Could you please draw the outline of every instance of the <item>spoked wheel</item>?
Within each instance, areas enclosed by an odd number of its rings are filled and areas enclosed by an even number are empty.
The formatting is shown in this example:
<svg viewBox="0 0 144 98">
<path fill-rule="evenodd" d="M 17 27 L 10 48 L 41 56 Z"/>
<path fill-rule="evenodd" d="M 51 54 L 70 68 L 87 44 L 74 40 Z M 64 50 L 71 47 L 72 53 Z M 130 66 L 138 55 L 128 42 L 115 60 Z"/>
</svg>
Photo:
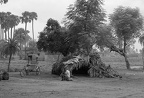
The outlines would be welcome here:
<svg viewBox="0 0 144 98">
<path fill-rule="evenodd" d="M 20 72 L 20 76 L 23 77 L 27 75 L 25 68 L 24 70 L 23 68 Z"/>
<path fill-rule="evenodd" d="M 39 75 L 40 73 L 40 68 L 39 66 L 36 70 L 36 75 Z"/>
</svg>

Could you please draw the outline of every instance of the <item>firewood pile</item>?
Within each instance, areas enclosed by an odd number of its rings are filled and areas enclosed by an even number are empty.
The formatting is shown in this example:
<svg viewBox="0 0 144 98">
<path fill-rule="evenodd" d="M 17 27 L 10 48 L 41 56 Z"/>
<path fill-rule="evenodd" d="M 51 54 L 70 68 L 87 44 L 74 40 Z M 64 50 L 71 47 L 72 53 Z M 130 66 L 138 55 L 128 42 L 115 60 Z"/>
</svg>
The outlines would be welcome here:
<svg viewBox="0 0 144 98">
<path fill-rule="evenodd" d="M 99 54 L 97 53 L 93 53 L 89 55 L 89 60 L 86 61 L 83 57 L 77 56 L 65 58 L 65 59 L 61 61 L 54 64 L 52 70 L 52 74 L 60 75 L 63 69 L 63 68 L 67 67 L 70 71 L 72 75 L 73 68 L 74 69 L 79 69 L 83 66 L 89 66 L 87 67 L 85 68 L 89 68 L 87 73 L 88 73 L 90 77 L 96 77 L 100 78 L 104 77 L 109 78 L 113 78 L 117 77 L 122 78 L 121 74 L 120 76 L 119 73 L 112 68 L 111 67 L 110 65 L 108 66 L 105 65 L 102 61 Z"/>
</svg>

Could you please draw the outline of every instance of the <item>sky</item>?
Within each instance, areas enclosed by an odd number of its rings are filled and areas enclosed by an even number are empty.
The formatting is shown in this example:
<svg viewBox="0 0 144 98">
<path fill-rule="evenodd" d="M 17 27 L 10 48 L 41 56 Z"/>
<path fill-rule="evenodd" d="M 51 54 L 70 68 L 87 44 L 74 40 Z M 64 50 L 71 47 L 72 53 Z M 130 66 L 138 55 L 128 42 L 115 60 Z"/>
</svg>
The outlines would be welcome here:
<svg viewBox="0 0 144 98">
<path fill-rule="evenodd" d="M 74 0 L 9 0 L 7 4 L 0 5 L 0 12 L 5 11 L 3 12 L 8 12 L 8 11 L 12 13 L 13 14 L 20 16 L 24 11 L 35 12 L 38 14 L 38 18 L 37 21 L 34 22 L 35 39 L 38 39 L 38 32 L 41 32 L 46 25 L 47 20 L 50 18 L 52 18 L 59 21 L 59 23 L 61 23 L 67 11 L 67 9 L 69 5 L 74 3 L 76 1 Z M 106 12 L 107 16 L 108 15 L 113 13 L 114 9 L 121 5 L 122 6 L 131 7 L 133 8 L 138 7 L 140 9 L 140 13 L 144 16 L 144 0 L 104 0 L 104 4 L 103 7 Z M 31 23 L 30 25 L 29 23 L 27 28 L 30 32 L 30 34 L 28 35 L 32 36 L 31 27 Z M 136 48 L 142 48 L 140 47 L 142 46 L 137 43 L 135 44 Z M 17 28 L 21 28 L 20 27 L 24 28 L 24 24 L 20 24 Z"/>
</svg>

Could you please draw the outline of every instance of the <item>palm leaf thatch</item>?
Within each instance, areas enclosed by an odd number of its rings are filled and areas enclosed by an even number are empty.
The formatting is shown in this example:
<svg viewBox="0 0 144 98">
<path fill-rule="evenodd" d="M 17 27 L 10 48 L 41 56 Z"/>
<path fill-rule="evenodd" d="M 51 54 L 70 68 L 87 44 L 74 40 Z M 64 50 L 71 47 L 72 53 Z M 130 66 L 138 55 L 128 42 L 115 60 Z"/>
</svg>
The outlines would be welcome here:
<svg viewBox="0 0 144 98">
<path fill-rule="evenodd" d="M 79 56 L 75 56 L 73 57 L 69 56 L 64 58 L 61 60 L 61 61 L 54 64 L 52 70 L 52 74 L 60 75 L 65 67 L 67 67 L 72 73 L 72 71 L 74 68 L 78 69 L 79 68 L 84 64 L 84 60 Z"/>
<path fill-rule="evenodd" d="M 75 69 L 78 70 L 82 68 L 83 67 L 87 68 L 87 72 L 90 77 L 110 77 L 112 78 L 117 77 L 121 77 L 118 72 L 117 72 L 110 67 L 111 66 L 106 66 L 101 60 L 100 55 L 97 53 L 92 53 L 94 54 L 90 54 L 88 58 L 88 60 L 85 60 L 83 57 L 79 56 L 67 57 L 61 60 L 61 61 L 54 64 L 52 70 L 52 74 L 60 75 L 62 72 L 64 68 L 68 68 L 70 71 L 72 76 L 73 73 L 74 68 Z"/>
</svg>

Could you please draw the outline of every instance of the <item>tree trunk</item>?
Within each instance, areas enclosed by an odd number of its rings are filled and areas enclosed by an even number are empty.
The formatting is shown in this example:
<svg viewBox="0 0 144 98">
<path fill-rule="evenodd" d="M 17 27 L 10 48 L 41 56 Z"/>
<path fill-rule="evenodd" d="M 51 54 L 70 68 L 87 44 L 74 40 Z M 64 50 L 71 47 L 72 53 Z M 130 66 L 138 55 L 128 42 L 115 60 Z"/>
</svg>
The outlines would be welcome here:
<svg viewBox="0 0 144 98">
<path fill-rule="evenodd" d="M 27 29 L 27 22 L 25 22 L 25 32 Z"/>
<path fill-rule="evenodd" d="M 10 65 L 12 54 L 11 52 L 10 54 L 8 66 L 7 72 L 8 71 L 9 73 L 10 69 Z"/>
<path fill-rule="evenodd" d="M 128 60 L 127 55 L 125 55 L 124 58 L 125 58 L 126 66 L 127 69 L 130 69 L 130 64 Z"/>
<path fill-rule="evenodd" d="M 118 44 L 120 49 L 122 49 L 122 39 L 120 38 L 118 38 Z"/>
<path fill-rule="evenodd" d="M 34 21 L 32 19 L 32 28 L 33 40 L 34 42 Z"/>
<path fill-rule="evenodd" d="M 126 46 L 127 45 L 126 42 L 126 38 L 124 38 L 124 53 L 125 55 L 124 56 L 126 64 L 126 68 L 129 69 L 130 69 L 130 64 L 127 57 Z"/>
<path fill-rule="evenodd" d="M 27 22 L 25 22 L 25 36 L 26 36 L 26 30 L 27 30 Z M 26 43 L 25 43 L 25 59 L 26 59 Z M 25 42 L 27 42 L 25 41 Z"/>
<path fill-rule="evenodd" d="M 26 58 L 26 43 L 25 45 L 25 60 Z"/>
<path fill-rule="evenodd" d="M 58 54 L 57 61 L 55 62 L 59 62 L 59 59 L 61 54 Z"/>
<path fill-rule="evenodd" d="M 12 38 L 12 27 L 11 29 L 11 40 Z"/>
<path fill-rule="evenodd" d="M 15 25 L 14 28 L 13 32 L 15 32 Z"/>
<path fill-rule="evenodd" d="M 8 30 L 8 40 L 9 38 L 9 28 Z"/>
<path fill-rule="evenodd" d="M 20 61 L 22 58 L 22 52 L 21 47 L 22 49 L 21 38 L 21 32 L 20 35 L 20 52 L 19 57 L 20 55 Z"/>
<path fill-rule="evenodd" d="M 144 69 L 144 46 L 142 49 L 142 55 L 143 67 L 143 71 Z"/>
<path fill-rule="evenodd" d="M 5 30 L 5 40 L 7 40 L 7 32 L 6 31 L 8 30 Z"/>
<path fill-rule="evenodd" d="M 130 69 L 130 64 L 127 57 L 126 50 L 126 41 L 124 44 L 124 49 L 120 49 L 115 46 L 106 46 L 111 49 L 110 50 L 110 51 L 114 51 L 118 53 L 123 56 L 124 56 L 126 64 L 127 69 Z"/>
</svg>

